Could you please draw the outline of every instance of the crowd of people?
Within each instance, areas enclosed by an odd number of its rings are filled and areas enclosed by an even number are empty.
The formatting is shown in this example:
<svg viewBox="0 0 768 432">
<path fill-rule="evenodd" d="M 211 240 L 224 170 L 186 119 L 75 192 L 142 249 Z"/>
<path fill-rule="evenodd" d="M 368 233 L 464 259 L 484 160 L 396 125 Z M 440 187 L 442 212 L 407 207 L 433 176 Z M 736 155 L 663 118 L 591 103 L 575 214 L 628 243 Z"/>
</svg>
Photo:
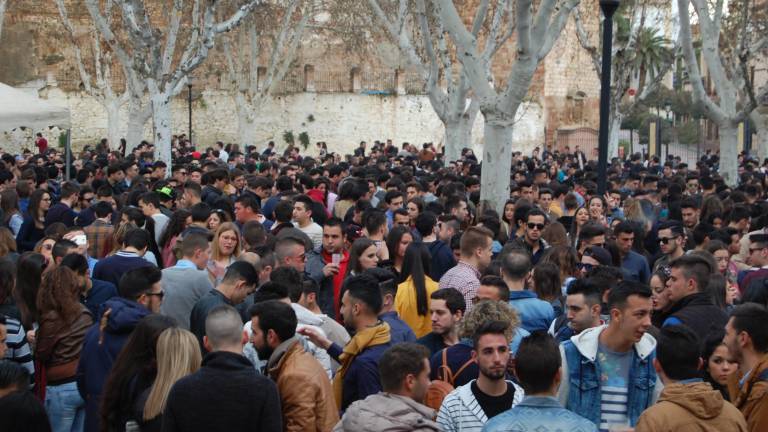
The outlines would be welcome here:
<svg viewBox="0 0 768 432">
<path fill-rule="evenodd" d="M 318 142 L 318 157 L 303 156 L 296 146 L 278 153 L 272 141 L 264 149 L 220 143 L 198 150 L 183 136 L 174 137 L 172 166 L 155 160 L 153 146 L 145 141 L 132 150 L 111 151 L 104 141 L 73 156 L 70 168 L 54 147 L 1 156 L 0 176 L 0 430 L 72 432 L 151 431 L 378 431 L 510 432 L 515 431 L 767 431 L 768 423 L 768 176 L 765 165 L 741 154 L 738 186 L 727 185 L 717 173 L 718 155 L 707 154 L 691 168 L 677 159 L 644 158 L 638 154 L 609 164 L 607 192 L 598 194 L 596 165 L 578 147 L 513 153 L 510 196 L 481 201 L 481 164 L 467 148 L 458 161 L 445 161 L 432 144 L 395 146 L 390 140 L 361 145 L 344 157 Z"/>
</svg>

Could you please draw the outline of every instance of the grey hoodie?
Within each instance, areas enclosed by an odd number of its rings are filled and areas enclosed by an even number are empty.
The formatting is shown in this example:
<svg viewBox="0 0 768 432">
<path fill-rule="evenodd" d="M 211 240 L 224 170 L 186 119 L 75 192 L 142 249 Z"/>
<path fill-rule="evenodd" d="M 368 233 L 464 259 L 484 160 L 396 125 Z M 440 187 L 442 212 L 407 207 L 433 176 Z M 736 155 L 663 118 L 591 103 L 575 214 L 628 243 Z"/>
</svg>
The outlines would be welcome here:
<svg viewBox="0 0 768 432">
<path fill-rule="evenodd" d="M 384 392 L 380 392 L 350 405 L 339 423 L 334 427 L 333 432 L 429 432 L 440 431 L 439 425 L 433 420 L 436 415 L 435 411 L 409 398 Z"/>
</svg>

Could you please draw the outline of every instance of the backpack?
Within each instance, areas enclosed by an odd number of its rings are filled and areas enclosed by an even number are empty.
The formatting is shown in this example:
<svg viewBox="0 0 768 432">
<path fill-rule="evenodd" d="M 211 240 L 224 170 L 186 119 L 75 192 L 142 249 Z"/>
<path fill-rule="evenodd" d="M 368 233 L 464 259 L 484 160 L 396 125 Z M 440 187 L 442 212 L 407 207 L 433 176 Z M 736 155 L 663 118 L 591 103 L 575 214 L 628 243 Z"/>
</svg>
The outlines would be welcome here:
<svg viewBox="0 0 768 432">
<path fill-rule="evenodd" d="M 455 378 L 469 366 L 476 362 L 472 359 L 469 360 L 460 367 L 456 373 L 453 373 L 447 363 L 447 348 L 442 350 L 442 363 L 437 372 L 438 379 L 431 381 L 426 393 L 425 400 L 425 405 L 435 410 L 439 410 L 445 397 L 454 390 L 454 386 Z"/>
</svg>

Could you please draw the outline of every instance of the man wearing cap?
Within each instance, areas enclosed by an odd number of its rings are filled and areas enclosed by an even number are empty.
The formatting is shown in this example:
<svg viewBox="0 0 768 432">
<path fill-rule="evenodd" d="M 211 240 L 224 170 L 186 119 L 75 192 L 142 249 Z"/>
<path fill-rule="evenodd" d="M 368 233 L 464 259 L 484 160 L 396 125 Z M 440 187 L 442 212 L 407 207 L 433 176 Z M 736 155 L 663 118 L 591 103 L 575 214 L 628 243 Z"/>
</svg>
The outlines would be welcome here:
<svg viewBox="0 0 768 432">
<path fill-rule="evenodd" d="M 595 267 L 600 266 L 609 266 L 613 265 L 611 253 L 604 248 L 596 246 L 590 246 L 585 249 L 580 262 L 578 263 L 578 267 L 583 278 Z"/>
</svg>

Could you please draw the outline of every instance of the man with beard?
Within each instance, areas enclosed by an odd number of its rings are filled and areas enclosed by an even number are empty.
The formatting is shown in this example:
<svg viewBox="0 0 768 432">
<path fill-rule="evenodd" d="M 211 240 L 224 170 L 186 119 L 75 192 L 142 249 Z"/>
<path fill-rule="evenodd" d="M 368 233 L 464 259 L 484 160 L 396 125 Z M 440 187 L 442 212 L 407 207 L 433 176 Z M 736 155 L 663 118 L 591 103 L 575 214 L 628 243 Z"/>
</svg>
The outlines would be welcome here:
<svg viewBox="0 0 768 432">
<path fill-rule="evenodd" d="M 326 350 L 340 365 L 333 382 L 334 396 L 339 409 L 343 411 L 354 402 L 381 391 L 378 369 L 379 360 L 385 351 L 391 346 L 390 326 L 378 318 L 382 305 L 382 296 L 376 279 L 367 273 L 347 278 L 346 289 L 342 297 L 340 311 L 345 325 L 354 336 L 344 347 L 339 346 L 309 327 L 303 328 L 298 332 L 316 345 Z"/>
<path fill-rule="evenodd" d="M 740 372 L 731 374 L 728 385 L 732 403 L 741 411 L 745 418 L 750 432 L 755 432 L 768 430 L 768 397 L 764 397 L 768 389 L 768 325 L 768 310 L 762 305 L 754 303 L 746 303 L 735 308 L 725 328 L 726 333 L 723 341 L 740 367 Z"/>
<path fill-rule="evenodd" d="M 444 432 L 480 432 L 488 420 L 512 407 L 521 401 L 524 395 L 522 388 L 505 379 L 510 353 L 510 325 L 507 321 L 486 321 L 476 329 L 473 335 L 473 346 L 472 357 L 476 360 L 479 370 L 478 378 L 454 390 L 445 397 L 438 413 L 437 421 Z"/>
<path fill-rule="evenodd" d="M 422 404 L 426 395 L 429 384 L 430 365 L 428 359 L 429 351 L 422 346 L 408 342 L 398 344 L 388 349 L 381 358 L 379 368 L 383 391 L 374 395 L 369 396 L 364 400 L 353 403 L 347 410 L 339 425 L 334 430 L 338 432 L 353 432 L 365 430 L 383 431 L 388 430 L 403 430 L 427 432 L 440 430 L 439 425 L 433 421 L 435 414 L 434 410 Z"/>
<path fill-rule="evenodd" d="M 683 225 L 677 221 L 668 221 L 661 224 L 658 231 L 658 238 L 660 245 L 660 249 L 663 255 L 656 260 L 653 269 L 654 273 L 664 266 L 668 266 L 672 260 L 685 254 L 684 246 L 686 242 Z"/>
<path fill-rule="evenodd" d="M 278 300 L 270 300 L 253 305 L 250 310 L 252 335 L 251 341 L 261 359 L 267 360 L 265 371 L 276 383 L 280 396 L 284 431 L 317 431 L 324 432 L 331 431 L 339 419 L 337 409 L 332 397 L 333 391 L 330 381 L 324 369 L 314 357 L 305 351 L 295 332 L 297 325 L 297 317 L 291 306 Z"/>
<path fill-rule="evenodd" d="M 541 238 L 541 234 L 547 223 L 547 216 L 542 210 L 535 208 L 528 211 L 525 218 L 526 223 L 523 236 L 517 238 L 511 242 L 517 247 L 521 249 L 526 250 L 531 257 L 532 264 L 536 265 L 543 254 L 550 246 Z"/>
</svg>

